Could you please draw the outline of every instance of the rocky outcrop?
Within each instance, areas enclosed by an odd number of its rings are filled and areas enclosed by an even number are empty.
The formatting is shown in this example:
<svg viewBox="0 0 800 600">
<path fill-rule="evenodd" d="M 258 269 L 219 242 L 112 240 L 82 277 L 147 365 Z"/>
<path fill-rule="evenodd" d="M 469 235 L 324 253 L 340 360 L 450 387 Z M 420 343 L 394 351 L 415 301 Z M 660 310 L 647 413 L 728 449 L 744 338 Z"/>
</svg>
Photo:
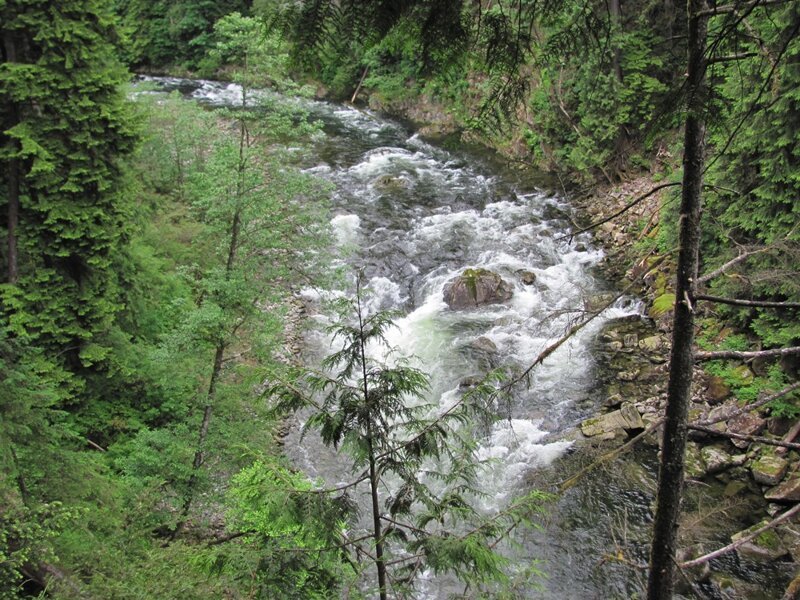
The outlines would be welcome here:
<svg viewBox="0 0 800 600">
<path fill-rule="evenodd" d="M 460 310 L 477 307 L 489 304 L 500 303 L 507 301 L 513 296 L 513 287 L 499 275 L 486 269 L 467 269 L 460 275 L 450 280 L 445 286 L 443 292 L 443 298 L 445 302 L 451 309 Z"/>
</svg>

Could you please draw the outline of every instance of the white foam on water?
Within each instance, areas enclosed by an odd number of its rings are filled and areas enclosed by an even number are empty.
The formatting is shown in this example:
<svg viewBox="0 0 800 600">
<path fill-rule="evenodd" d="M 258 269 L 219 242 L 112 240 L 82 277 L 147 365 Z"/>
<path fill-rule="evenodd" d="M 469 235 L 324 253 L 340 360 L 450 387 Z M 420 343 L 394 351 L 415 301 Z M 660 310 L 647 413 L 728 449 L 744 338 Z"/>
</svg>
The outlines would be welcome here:
<svg viewBox="0 0 800 600">
<path fill-rule="evenodd" d="M 354 214 L 346 214 L 333 217 L 330 222 L 338 247 L 348 247 L 355 246 L 360 236 L 360 226 L 361 220 L 359 216 Z"/>
<path fill-rule="evenodd" d="M 540 443 L 549 433 L 540 428 L 541 420 L 521 419 L 510 419 L 496 422 L 493 426 L 490 434 L 476 454 L 480 460 L 497 461 L 503 468 L 488 468 L 483 475 L 482 487 L 487 490 L 494 490 L 493 496 L 484 500 L 486 510 L 496 510 L 507 498 L 515 493 L 515 484 L 520 483 L 523 476 L 532 469 L 546 467 L 568 450 L 572 442 L 565 441 Z"/>
<path fill-rule="evenodd" d="M 364 296 L 363 303 L 366 315 L 373 314 L 379 311 L 392 309 L 397 306 L 401 305 L 405 302 L 406 298 L 401 292 L 400 286 L 387 277 L 378 276 L 371 279 L 365 286 L 367 292 Z"/>
</svg>

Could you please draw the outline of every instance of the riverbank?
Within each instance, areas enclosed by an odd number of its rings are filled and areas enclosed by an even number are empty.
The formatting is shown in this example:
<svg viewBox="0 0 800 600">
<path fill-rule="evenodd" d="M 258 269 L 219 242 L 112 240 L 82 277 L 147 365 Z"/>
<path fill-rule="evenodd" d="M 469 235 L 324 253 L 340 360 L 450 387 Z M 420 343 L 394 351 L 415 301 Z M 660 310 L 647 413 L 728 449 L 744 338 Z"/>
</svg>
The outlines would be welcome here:
<svg viewBox="0 0 800 600">
<path fill-rule="evenodd" d="M 737 397 L 728 380 L 699 366 L 695 369 L 686 460 L 687 496 L 682 523 L 685 553 L 680 559 L 689 561 L 730 543 L 739 545 L 717 560 L 686 570 L 693 586 L 723 598 L 757 598 L 764 584 L 754 585 L 755 572 L 770 573 L 781 592 L 787 586 L 784 599 L 797 598 L 796 585 L 800 564 L 800 537 L 791 519 L 752 535 L 793 508 L 800 499 L 800 456 L 793 442 L 800 429 L 798 421 L 769 415 L 762 400 L 753 408 Z M 619 286 L 632 285 L 647 303 L 648 320 L 610 323 L 598 338 L 598 353 L 606 399 L 600 414 L 581 423 L 581 430 L 591 444 L 595 440 L 622 442 L 661 421 L 666 403 L 667 362 L 670 344 L 671 310 L 662 310 L 657 300 L 667 294 L 673 268 L 670 261 L 660 262 L 645 238 L 657 234 L 659 208 L 669 197 L 667 188 L 639 201 L 658 184 L 646 176 L 616 186 L 604 186 L 589 198 L 582 199 L 577 207 L 591 223 L 603 222 L 595 231 L 595 238 L 608 252 L 600 271 Z M 745 381 L 766 373 L 768 364 L 739 362 L 730 367 Z M 642 441 L 657 448 L 661 444 L 657 435 L 649 434 Z M 610 221 L 604 222 L 635 202 L 635 206 Z M 717 505 L 710 512 L 709 503 Z M 759 398 L 769 395 L 763 390 Z"/>
</svg>

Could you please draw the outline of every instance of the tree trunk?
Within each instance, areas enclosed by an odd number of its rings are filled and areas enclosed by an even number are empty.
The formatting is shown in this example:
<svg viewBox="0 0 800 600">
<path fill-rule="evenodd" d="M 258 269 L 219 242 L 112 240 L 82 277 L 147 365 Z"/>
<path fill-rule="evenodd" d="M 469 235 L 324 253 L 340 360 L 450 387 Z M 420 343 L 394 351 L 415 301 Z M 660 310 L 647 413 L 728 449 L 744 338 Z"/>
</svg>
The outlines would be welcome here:
<svg viewBox="0 0 800 600">
<path fill-rule="evenodd" d="M 204 448 L 213 411 L 213 405 L 217 383 L 221 375 L 224 353 L 226 346 L 223 342 L 219 342 L 216 348 L 214 362 L 201 423 L 198 435 L 198 441 L 193 460 L 193 471 L 187 483 L 187 493 L 183 504 L 178 522 L 169 534 L 169 540 L 174 540 L 183 528 L 185 524 L 193 502 L 195 487 L 197 483 L 197 473 L 202 465 L 204 456 Z"/>
<path fill-rule="evenodd" d="M 379 480 L 376 467 L 373 447 L 371 437 L 368 441 L 369 459 L 369 471 L 373 519 L 373 534 L 375 542 L 375 551 L 380 600 L 387 600 L 386 572 L 386 566 L 383 554 L 383 546 L 378 489 Z"/>
<path fill-rule="evenodd" d="M 26 484 L 16 452 L 12 444 L 10 446 L 10 452 L 14 469 L 16 472 L 16 478 L 17 484 L 23 503 L 26 507 L 30 507 L 31 503 L 30 494 Z"/>
<path fill-rule="evenodd" d="M 616 36 L 622 29 L 620 0 L 609 0 L 609 11 L 612 23 L 612 35 Z M 613 43 L 613 55 L 612 64 L 615 76 L 620 84 L 624 83 L 624 77 L 621 62 L 621 50 L 616 39 Z"/>
<path fill-rule="evenodd" d="M 704 129 L 705 53 L 707 26 L 705 18 L 696 16 L 705 6 L 705 0 L 688 0 L 688 62 L 687 105 L 683 165 L 684 170 L 680 218 L 679 249 L 672 345 L 669 368 L 668 396 L 653 538 L 651 549 L 647 599 L 652 600 L 671 600 L 673 592 L 674 559 L 676 551 L 678 522 L 684 479 L 684 456 L 686 443 L 688 407 L 690 402 L 694 354 L 694 304 L 699 261 L 701 193 L 704 162 Z"/>
<path fill-rule="evenodd" d="M 214 363 L 208 391 L 206 404 L 198 437 L 198 444 L 193 463 L 194 469 L 198 469 L 202 465 L 203 459 L 203 449 L 207 436 L 213 409 L 213 404 L 216 392 L 216 387 L 221 373 L 225 348 L 225 344 L 221 342 L 216 347 Z"/>
<path fill-rule="evenodd" d="M 8 270 L 7 280 L 9 284 L 16 284 L 19 276 L 18 257 L 18 235 L 17 233 L 19 221 L 19 161 L 16 159 L 10 159 L 8 169 L 8 189 L 7 230 Z"/>
</svg>

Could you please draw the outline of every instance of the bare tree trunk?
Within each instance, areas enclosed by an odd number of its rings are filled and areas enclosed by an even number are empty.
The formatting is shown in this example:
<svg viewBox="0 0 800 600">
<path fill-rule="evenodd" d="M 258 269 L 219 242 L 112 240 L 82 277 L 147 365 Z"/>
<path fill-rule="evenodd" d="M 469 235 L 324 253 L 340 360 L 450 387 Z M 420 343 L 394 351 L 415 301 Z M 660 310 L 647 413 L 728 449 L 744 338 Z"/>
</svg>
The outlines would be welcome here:
<svg viewBox="0 0 800 600">
<path fill-rule="evenodd" d="M 216 387 L 222 371 L 224 353 L 226 346 L 223 342 L 219 342 L 216 348 L 213 368 L 206 397 L 205 405 L 192 465 L 193 471 L 188 480 L 186 494 L 178 522 L 169 534 L 169 540 L 174 540 L 183 528 L 186 522 L 193 502 L 197 480 L 197 474 L 204 461 L 204 449 L 213 412 L 213 404 L 216 392 Z"/>
<path fill-rule="evenodd" d="M 370 454 L 369 463 L 369 476 L 370 480 L 373 523 L 373 535 L 375 543 L 375 547 L 376 565 L 378 578 L 379 594 L 380 600 L 387 600 L 386 566 L 384 557 L 380 509 L 378 491 L 378 486 L 379 482 L 372 441 L 371 437 L 368 441 L 368 449 Z"/>
<path fill-rule="evenodd" d="M 613 27 L 612 35 L 618 33 L 622 29 L 621 18 L 621 13 L 620 0 L 609 0 L 609 11 Z M 621 50 L 617 42 L 614 40 L 613 47 L 613 55 L 612 64 L 615 75 L 619 83 L 624 83 L 624 77 L 621 62 Z"/>
<path fill-rule="evenodd" d="M 19 276 L 18 255 L 18 235 L 17 233 L 19 221 L 19 162 L 16 158 L 9 161 L 8 174 L 8 197 L 7 220 L 8 275 L 7 280 L 9 284 L 16 284 Z"/>
<path fill-rule="evenodd" d="M 26 484 L 16 452 L 12 444 L 10 446 L 10 452 L 12 459 L 13 466 L 16 472 L 16 479 L 18 488 L 24 505 L 28 507 L 31 507 L 30 494 Z"/>
<path fill-rule="evenodd" d="M 671 600 L 673 593 L 674 558 L 676 553 L 678 521 L 684 481 L 684 456 L 686 443 L 688 407 L 691 399 L 691 389 L 694 358 L 694 303 L 699 264 L 700 220 L 705 128 L 703 113 L 705 82 L 705 51 L 707 31 L 707 21 L 696 14 L 705 8 L 705 0 L 688 0 L 688 66 L 687 99 L 683 166 L 684 170 L 680 218 L 679 249 L 672 345 L 669 368 L 668 396 L 653 538 L 651 549 L 647 600 Z"/>
</svg>

